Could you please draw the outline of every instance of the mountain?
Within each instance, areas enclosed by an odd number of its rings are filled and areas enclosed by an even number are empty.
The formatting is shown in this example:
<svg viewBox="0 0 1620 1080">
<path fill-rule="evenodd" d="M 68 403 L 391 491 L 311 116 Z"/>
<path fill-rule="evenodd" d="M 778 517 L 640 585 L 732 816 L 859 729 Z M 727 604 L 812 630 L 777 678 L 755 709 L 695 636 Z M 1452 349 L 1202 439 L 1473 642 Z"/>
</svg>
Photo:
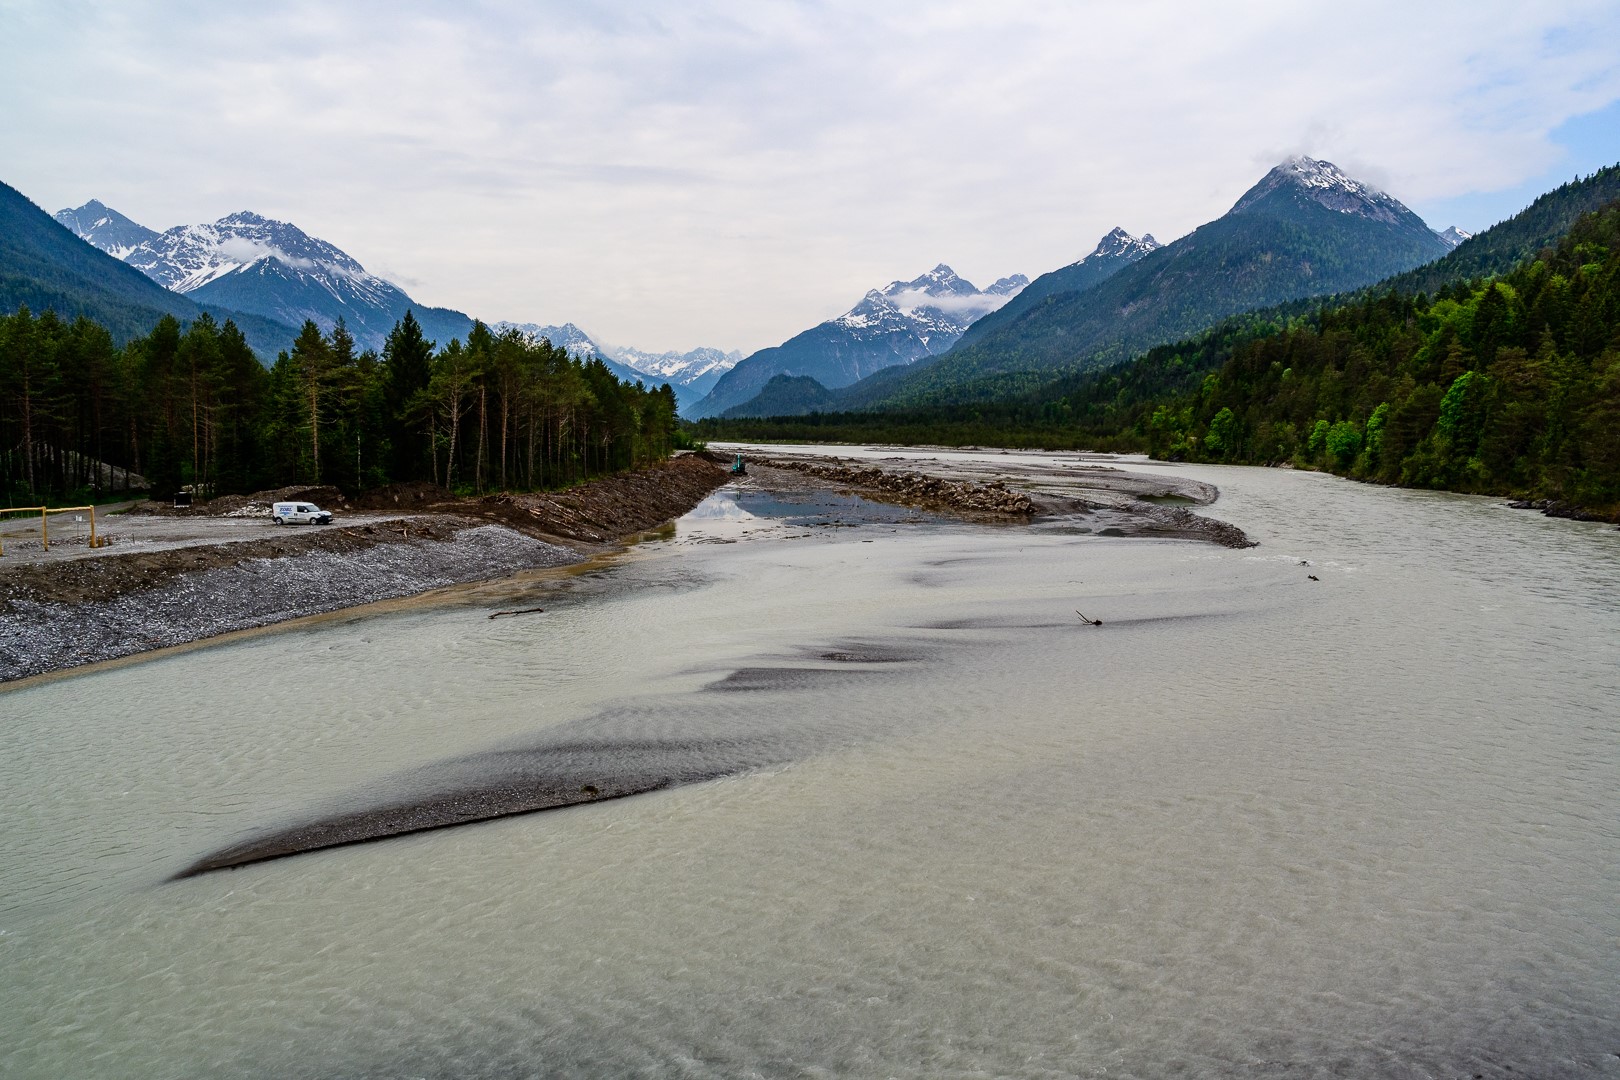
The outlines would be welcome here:
<svg viewBox="0 0 1620 1080">
<path fill-rule="evenodd" d="M 654 354 L 630 347 L 604 346 L 603 350 L 607 357 L 643 374 L 645 380 L 655 385 L 668 381 L 675 391 L 679 408 L 684 412 L 692 408 L 709 393 L 724 374 L 736 366 L 744 357 L 740 350 L 727 352 L 711 347 L 701 347 L 684 352 L 670 351 Z"/>
<path fill-rule="evenodd" d="M 81 238 L 118 259 L 123 259 L 137 247 L 157 237 L 157 233 L 113 210 L 96 200 L 91 200 L 78 208 L 59 210 L 53 217 Z"/>
<path fill-rule="evenodd" d="M 1474 235 L 1453 225 L 1443 231 L 1437 232 L 1437 236 L 1449 249 L 1453 249 Z"/>
<path fill-rule="evenodd" d="M 556 326 L 501 321 L 492 325 L 498 333 L 512 327 L 535 339 L 544 339 L 578 357 L 601 359 L 621 380 L 639 382 L 655 387 L 669 382 L 676 395 L 678 409 L 685 411 L 697 403 L 722 375 L 743 358 L 738 351 L 727 353 L 715 348 L 702 347 L 685 352 L 670 351 L 651 353 L 631 347 L 601 345 L 572 323 Z"/>
<path fill-rule="evenodd" d="M 1346 175 L 1330 162 L 1295 156 L 1272 169 L 1222 217 L 1146 255 L 1084 292 L 1055 292 L 1034 302 L 1022 313 L 973 337 L 926 366 L 919 365 L 875 398 L 856 387 L 842 400 L 885 405 L 973 399 L 1007 383 L 990 377 L 1010 372 L 1057 374 L 1120 363 L 1157 344 L 1183 338 L 1236 313 L 1298 298 L 1348 292 L 1436 259 L 1449 250 L 1418 216 L 1392 197 Z"/>
<path fill-rule="evenodd" d="M 752 400 L 776 374 L 810 376 L 828 389 L 846 386 L 885 368 L 909 364 L 949 349 L 975 319 L 1005 304 L 1029 283 L 1022 274 L 1003 278 L 982 291 L 947 267 L 944 263 L 912 281 L 894 281 L 881 290 L 874 289 L 846 313 L 791 338 L 784 344 L 755 352 L 721 376 L 707 396 L 690 411 L 691 418 L 718 415 Z"/>
<path fill-rule="evenodd" d="M 835 411 L 838 407 L 837 396 L 812 377 L 779 374 L 772 377 L 758 395 L 746 403 L 734 407 L 721 414 L 721 419 L 734 419 L 754 417 L 774 417 L 805 416 L 812 413 Z"/>
<path fill-rule="evenodd" d="M 561 326 L 537 324 L 532 322 L 518 323 L 507 321 L 499 321 L 491 324 L 491 328 L 497 335 L 513 328 L 533 340 L 547 340 L 554 346 L 563 349 L 576 358 L 585 359 L 603 356 L 601 349 L 587 334 L 572 323 L 566 323 Z"/>
<path fill-rule="evenodd" d="M 308 318 L 329 332 L 341 316 L 361 348 L 381 349 L 389 331 L 408 309 L 414 312 L 427 337 L 443 345 L 453 338 L 465 338 L 473 320 L 459 311 L 421 306 L 396 285 L 367 272 L 359 262 L 330 243 L 310 236 L 294 225 L 243 211 L 207 224 L 180 226 L 149 236 L 130 247 L 123 242 L 134 233 L 95 226 L 102 217 L 142 228 L 94 201 L 76 211 L 61 211 L 56 218 L 90 242 L 127 262 L 164 287 L 199 302 L 256 314 L 296 328 Z"/>
<path fill-rule="evenodd" d="M 1017 319 L 1046 297 L 1062 293 L 1080 292 L 1092 287 L 1162 246 L 1148 233 L 1138 239 L 1117 226 L 1102 238 L 1091 253 L 1084 259 L 1038 277 L 1006 305 L 973 323 L 958 342 L 956 347 L 962 347 Z"/>
<path fill-rule="evenodd" d="M 188 324 L 206 311 L 218 321 L 233 320 L 262 359 L 290 346 L 296 331 L 271 319 L 197 302 L 164 289 L 140 272 L 89 244 L 10 186 L 0 183 L 0 310 L 13 311 L 22 303 L 37 313 L 50 309 L 67 320 L 82 315 L 106 326 L 118 343 L 147 334 L 165 314 Z M 89 225 L 106 217 L 113 226 L 112 214 L 100 214 L 87 203 Z"/>
</svg>

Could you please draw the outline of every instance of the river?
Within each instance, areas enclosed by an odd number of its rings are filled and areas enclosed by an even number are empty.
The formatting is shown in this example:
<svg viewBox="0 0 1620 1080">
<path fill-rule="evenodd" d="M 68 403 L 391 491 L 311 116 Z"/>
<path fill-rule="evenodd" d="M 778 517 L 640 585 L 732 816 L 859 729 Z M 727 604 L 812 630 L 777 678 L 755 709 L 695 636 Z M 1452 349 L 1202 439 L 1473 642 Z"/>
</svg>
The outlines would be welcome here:
<svg viewBox="0 0 1620 1080">
<path fill-rule="evenodd" d="M 45 680 L 0 693 L 0 1076 L 15 1077 L 1021 1076 L 1620 1076 L 1620 531 L 1505 509 L 1499 500 L 1383 489 L 1310 473 L 1132 462 L 1218 485 L 1212 515 L 1242 526 L 1259 547 L 1102 537 L 1067 528 L 976 525 L 845 501 L 724 490 L 675 527 L 611 559 Z M 261 831 L 416 793 L 564 749 L 605 777 L 670 758 L 700 780 L 644 794 L 169 880 L 201 856 Z M 1059 467 L 1071 455 L 958 455 Z M 546 611 L 491 621 L 490 611 L 527 606 Z"/>
</svg>

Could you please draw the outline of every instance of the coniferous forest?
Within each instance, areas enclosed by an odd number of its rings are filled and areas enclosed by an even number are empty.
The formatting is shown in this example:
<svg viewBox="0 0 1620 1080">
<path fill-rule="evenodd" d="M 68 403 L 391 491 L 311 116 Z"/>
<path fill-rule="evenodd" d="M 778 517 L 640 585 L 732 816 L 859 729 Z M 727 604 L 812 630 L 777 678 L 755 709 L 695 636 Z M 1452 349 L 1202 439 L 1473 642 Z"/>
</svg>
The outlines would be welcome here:
<svg viewBox="0 0 1620 1080">
<path fill-rule="evenodd" d="M 72 322 L 24 308 L 0 318 L 0 477 L 7 505 L 106 498 L 143 481 L 159 495 L 187 487 L 206 497 L 301 483 L 329 483 L 350 492 L 400 482 L 432 482 L 463 493 L 561 486 L 668 456 L 676 429 L 674 391 L 619 381 L 599 360 L 581 361 L 549 343 L 475 324 L 466 341 L 453 340 L 441 348 L 427 338 L 410 312 L 394 327 L 381 354 L 359 350 L 341 322 L 327 335 L 310 321 L 270 369 L 260 364 L 236 325 L 204 314 L 187 326 L 167 315 L 147 334 L 118 347 L 108 329 L 83 317 Z"/>
<path fill-rule="evenodd" d="M 1005 400 L 920 409 L 751 420 L 703 420 L 696 430 L 710 438 L 975 444 L 1146 452 L 1169 459 L 1310 467 L 1389 484 L 1562 501 L 1611 517 L 1620 512 L 1620 202 L 1579 217 L 1562 239 L 1502 274 L 1452 280 L 1431 294 L 1374 289 L 1347 303 L 1239 316 L 1190 341 L 1155 348 L 1129 364 L 1063 379 Z"/>
</svg>

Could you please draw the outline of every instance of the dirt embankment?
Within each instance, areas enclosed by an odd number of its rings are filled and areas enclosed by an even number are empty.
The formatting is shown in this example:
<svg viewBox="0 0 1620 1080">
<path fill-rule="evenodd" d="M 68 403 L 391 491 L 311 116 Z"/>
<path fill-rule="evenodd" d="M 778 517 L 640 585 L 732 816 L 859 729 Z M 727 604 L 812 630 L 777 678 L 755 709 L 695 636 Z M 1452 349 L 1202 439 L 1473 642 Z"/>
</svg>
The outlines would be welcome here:
<svg viewBox="0 0 1620 1080">
<path fill-rule="evenodd" d="M 728 474 L 704 454 L 687 454 L 636 472 L 605 478 L 582 487 L 556 492 L 490 496 L 481 501 L 481 511 L 518 526 L 523 524 L 549 535 L 592 544 L 606 543 L 637 532 L 648 530 L 683 514 L 724 483 Z"/>
</svg>

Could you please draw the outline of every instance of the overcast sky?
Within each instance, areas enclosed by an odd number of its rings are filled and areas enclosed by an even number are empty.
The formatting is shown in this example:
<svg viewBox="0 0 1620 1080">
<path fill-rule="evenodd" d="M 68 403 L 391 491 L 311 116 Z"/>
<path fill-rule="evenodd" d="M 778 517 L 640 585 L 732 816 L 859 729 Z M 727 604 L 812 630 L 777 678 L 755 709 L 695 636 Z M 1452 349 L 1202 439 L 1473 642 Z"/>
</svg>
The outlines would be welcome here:
<svg viewBox="0 0 1620 1080">
<path fill-rule="evenodd" d="M 492 319 L 578 324 L 602 341 L 648 349 L 769 346 L 850 307 L 867 289 L 947 263 L 981 286 L 1015 271 L 1034 276 L 1080 258 L 1115 224 L 1168 241 L 1221 214 L 1274 163 L 1294 152 L 1325 158 L 1403 200 L 1435 227 L 1485 228 L 1560 181 L 1620 158 L 1620 3 L 1512 0 L 1309 2 L 791 3 L 276 2 L 252 4 L 0 0 L 0 101 L 6 121 L 0 177 L 50 212 L 97 198 L 153 229 L 211 220 L 242 208 L 296 223 L 405 287 L 416 300 Z"/>
</svg>

